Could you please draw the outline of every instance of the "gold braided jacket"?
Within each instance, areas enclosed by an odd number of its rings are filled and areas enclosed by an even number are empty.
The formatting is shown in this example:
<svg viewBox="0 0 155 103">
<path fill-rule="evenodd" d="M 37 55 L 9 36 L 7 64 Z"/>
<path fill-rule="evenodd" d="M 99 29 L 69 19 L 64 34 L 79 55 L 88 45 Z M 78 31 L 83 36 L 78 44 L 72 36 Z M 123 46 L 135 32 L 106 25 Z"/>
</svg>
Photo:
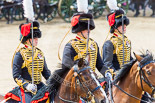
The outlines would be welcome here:
<svg viewBox="0 0 155 103">
<path fill-rule="evenodd" d="M 120 68 L 123 64 L 123 58 L 124 60 L 124 64 L 128 63 L 130 61 L 131 51 L 131 42 L 125 35 L 124 37 L 124 41 L 123 41 L 123 37 L 122 34 L 116 33 L 115 31 L 114 35 L 110 38 L 110 40 L 113 44 L 114 48 L 113 54 L 116 54 L 117 56 L 118 61 L 120 65 Z M 124 59 L 123 56 L 123 43 L 124 42 Z"/>
<path fill-rule="evenodd" d="M 39 48 L 35 47 L 34 48 L 34 60 L 33 67 L 34 69 L 33 74 L 34 84 L 39 84 L 42 80 L 41 75 L 42 70 L 43 72 L 44 62 L 44 57 L 43 53 Z M 32 49 L 31 47 L 29 48 L 24 47 L 19 50 L 21 54 L 24 61 L 23 65 L 22 63 L 22 68 L 26 67 L 27 69 L 28 67 L 28 72 L 32 79 Z"/>
<path fill-rule="evenodd" d="M 77 54 L 74 58 L 74 62 L 75 61 L 80 58 L 81 58 L 85 59 L 86 57 L 86 50 L 87 52 L 86 48 L 87 50 L 86 44 L 87 46 L 87 39 L 80 37 L 75 38 L 77 39 L 73 39 L 70 41 L 68 42 L 71 43 L 72 47 L 73 47 Z M 89 63 L 90 67 L 94 70 L 92 71 L 95 71 L 96 65 L 97 56 L 98 48 L 96 42 L 92 39 L 90 37 L 89 41 L 88 48 L 89 46 L 88 51 L 90 57 L 89 58 Z"/>
</svg>

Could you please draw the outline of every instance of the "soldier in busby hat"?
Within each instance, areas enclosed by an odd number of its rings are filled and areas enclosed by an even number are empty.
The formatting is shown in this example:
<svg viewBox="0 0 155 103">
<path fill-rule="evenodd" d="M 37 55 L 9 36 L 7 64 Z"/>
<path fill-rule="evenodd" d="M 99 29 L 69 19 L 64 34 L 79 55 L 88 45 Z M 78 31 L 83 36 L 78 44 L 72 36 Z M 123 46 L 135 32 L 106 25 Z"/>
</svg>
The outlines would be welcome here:
<svg viewBox="0 0 155 103">
<path fill-rule="evenodd" d="M 26 41 L 31 39 L 32 37 L 32 25 L 31 27 L 32 23 L 24 24 L 23 22 L 22 25 L 21 23 L 19 27 L 20 31 L 20 40 L 24 45 L 26 42 Z M 38 21 L 34 21 L 33 24 L 33 38 L 41 38 L 41 34 L 42 36 L 40 29 L 39 30 L 40 25 Z M 32 45 L 32 42 L 29 43 Z"/>
<path fill-rule="evenodd" d="M 42 81 L 42 75 L 46 80 L 50 77 L 51 73 L 47 66 L 45 58 L 43 52 L 38 48 L 37 47 L 38 42 L 38 38 L 41 38 L 41 32 L 39 28 L 40 27 L 39 22 L 35 21 L 31 22 L 33 23 L 24 24 L 22 24 L 19 26 L 20 32 L 20 41 L 25 45 L 22 47 L 17 51 L 15 53 L 13 60 L 12 69 L 13 67 L 13 77 L 15 81 L 18 85 L 18 87 L 17 87 L 5 95 L 5 97 L 6 99 L 10 97 L 12 99 L 10 99 L 6 102 L 11 102 L 20 101 L 24 103 L 30 103 L 31 99 L 32 98 L 34 94 L 36 94 L 38 90 L 44 86 L 44 84 Z M 33 72 L 32 70 L 32 43 L 33 45 L 33 65 Z M 14 94 L 16 97 L 15 99 L 13 96 Z M 33 43 L 32 40 L 32 34 L 33 36 Z M 33 35 L 32 32 L 32 28 L 33 30 Z M 32 77 L 33 79 L 33 84 L 32 81 Z M 33 24 L 33 27 L 32 25 Z M 32 74 L 33 73 L 33 76 Z"/>
<path fill-rule="evenodd" d="M 104 74 L 107 69 L 107 68 L 104 67 L 99 51 L 99 48 L 96 42 L 91 38 L 89 38 L 89 34 L 95 27 L 95 26 L 92 14 L 88 13 L 88 8 L 87 10 L 88 5 L 88 1 L 86 0 L 77 0 L 78 9 L 78 13 L 75 13 L 72 18 L 71 23 L 72 28 L 72 32 L 76 37 L 73 39 L 72 39 L 65 45 L 63 53 L 62 62 L 62 69 L 56 70 L 53 74 L 53 75 L 57 74 L 58 75 L 61 77 L 69 71 L 80 58 L 83 58 L 83 60 L 86 60 L 87 56 L 88 53 L 89 56 L 89 65 L 94 72 L 96 69 L 97 68 L 104 76 Z M 49 84 L 54 86 L 53 87 L 53 88 L 49 88 L 49 90 L 54 90 L 52 89 L 58 87 L 59 82 L 58 82 L 53 78 L 54 76 L 50 79 Z M 88 44 L 88 50 L 87 49 L 87 41 L 89 41 Z"/>
<path fill-rule="evenodd" d="M 88 32 L 91 33 L 91 29 L 92 31 L 95 27 L 95 25 L 94 23 L 92 14 L 88 13 L 83 13 L 79 12 L 79 13 L 74 14 L 71 22 L 72 29 L 72 33 L 76 34 L 76 36 L 75 38 L 70 40 L 66 45 L 63 52 L 62 65 L 63 69 L 69 69 L 74 65 L 75 61 L 81 58 L 83 58 L 85 61 L 87 54 L 86 49 L 87 43 L 87 39 L 89 39 L 89 44 L 88 51 L 90 58 L 88 59 L 90 59 L 89 63 L 91 68 L 92 68 L 94 72 L 96 68 L 100 71 L 102 69 L 103 65 L 100 55 L 98 46 L 96 42 L 91 38 L 88 38 Z M 89 26 L 89 30 L 88 31 L 88 26 Z M 89 25 L 88 24 L 89 21 Z"/>
<path fill-rule="evenodd" d="M 119 8 L 119 9 L 113 11 L 112 13 L 108 14 L 107 18 L 110 28 L 110 33 L 112 33 L 112 35 L 109 40 L 106 41 L 103 46 L 103 62 L 105 65 L 107 67 L 112 69 L 112 71 L 115 71 L 120 69 L 122 65 L 127 63 L 132 59 L 131 54 L 131 41 L 126 37 L 128 36 L 124 35 L 126 32 L 126 28 L 129 24 L 129 20 L 125 13 L 123 9 Z"/>
</svg>

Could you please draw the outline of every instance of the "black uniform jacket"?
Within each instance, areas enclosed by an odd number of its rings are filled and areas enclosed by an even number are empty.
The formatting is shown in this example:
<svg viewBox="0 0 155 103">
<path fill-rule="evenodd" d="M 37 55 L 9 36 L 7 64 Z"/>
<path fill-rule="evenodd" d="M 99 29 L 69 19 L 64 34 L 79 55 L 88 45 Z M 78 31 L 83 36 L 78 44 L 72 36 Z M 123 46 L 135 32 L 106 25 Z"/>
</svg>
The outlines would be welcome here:
<svg viewBox="0 0 155 103">
<path fill-rule="evenodd" d="M 14 58 L 13 63 L 13 77 L 15 81 L 17 80 L 15 80 L 17 77 L 17 79 L 22 81 L 23 83 L 27 81 L 24 80 L 32 81 L 32 79 L 28 72 L 28 71 L 27 67 L 21 68 L 24 61 L 20 53 L 21 52 L 17 52 Z M 43 76 L 46 80 L 50 77 L 51 73 L 47 66 L 45 59 L 44 57 L 44 67 L 42 73 Z M 41 83 L 37 85 L 37 87 L 38 89 L 42 87 L 43 85 L 42 81 Z M 23 86 L 24 89 L 28 84 L 29 83 L 25 83 Z"/>
<path fill-rule="evenodd" d="M 114 70 L 119 70 L 120 69 L 120 65 L 118 61 L 117 56 L 116 54 L 113 54 L 114 47 L 112 42 L 109 40 L 105 42 L 103 46 L 103 55 L 102 53 L 103 57 L 103 62 L 106 67 Z M 130 57 L 130 61 L 131 60 L 134 58 Z"/>
<path fill-rule="evenodd" d="M 76 52 L 70 43 L 67 43 L 65 46 L 63 54 L 62 63 L 62 68 L 65 69 L 71 69 L 75 63 L 74 58 L 77 54 Z M 100 73 L 103 74 L 104 76 L 104 74 L 107 69 L 103 64 L 99 51 L 99 47 L 98 50 L 96 64 L 96 69 L 97 67 L 98 71 L 102 72 Z"/>
</svg>

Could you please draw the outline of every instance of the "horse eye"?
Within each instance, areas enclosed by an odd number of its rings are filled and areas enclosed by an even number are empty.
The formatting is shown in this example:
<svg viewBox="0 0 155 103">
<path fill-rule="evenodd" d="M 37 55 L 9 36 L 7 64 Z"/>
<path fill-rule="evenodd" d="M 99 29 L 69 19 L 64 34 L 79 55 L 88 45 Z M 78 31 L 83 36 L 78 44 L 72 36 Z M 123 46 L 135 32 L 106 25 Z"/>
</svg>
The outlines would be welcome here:
<svg viewBox="0 0 155 103">
<path fill-rule="evenodd" d="M 146 69 L 149 69 L 149 66 L 146 66 Z"/>
<path fill-rule="evenodd" d="M 151 72 L 149 71 L 146 72 L 148 73 L 146 74 L 151 75 Z"/>
</svg>

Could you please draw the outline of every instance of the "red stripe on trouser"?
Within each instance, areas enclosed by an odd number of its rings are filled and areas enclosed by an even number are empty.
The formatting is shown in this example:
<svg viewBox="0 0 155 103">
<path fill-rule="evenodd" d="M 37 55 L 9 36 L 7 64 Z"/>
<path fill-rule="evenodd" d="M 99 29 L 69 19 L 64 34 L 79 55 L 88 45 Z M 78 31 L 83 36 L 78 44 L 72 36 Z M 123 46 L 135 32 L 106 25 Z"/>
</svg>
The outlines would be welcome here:
<svg viewBox="0 0 155 103">
<path fill-rule="evenodd" d="M 22 99 L 22 103 L 26 103 L 25 100 L 25 94 L 23 89 L 21 87 L 21 93 Z"/>
<path fill-rule="evenodd" d="M 4 97 L 4 99 L 6 99 L 10 98 L 17 101 L 21 101 L 21 99 L 17 96 L 11 93 L 7 93 Z"/>
</svg>

